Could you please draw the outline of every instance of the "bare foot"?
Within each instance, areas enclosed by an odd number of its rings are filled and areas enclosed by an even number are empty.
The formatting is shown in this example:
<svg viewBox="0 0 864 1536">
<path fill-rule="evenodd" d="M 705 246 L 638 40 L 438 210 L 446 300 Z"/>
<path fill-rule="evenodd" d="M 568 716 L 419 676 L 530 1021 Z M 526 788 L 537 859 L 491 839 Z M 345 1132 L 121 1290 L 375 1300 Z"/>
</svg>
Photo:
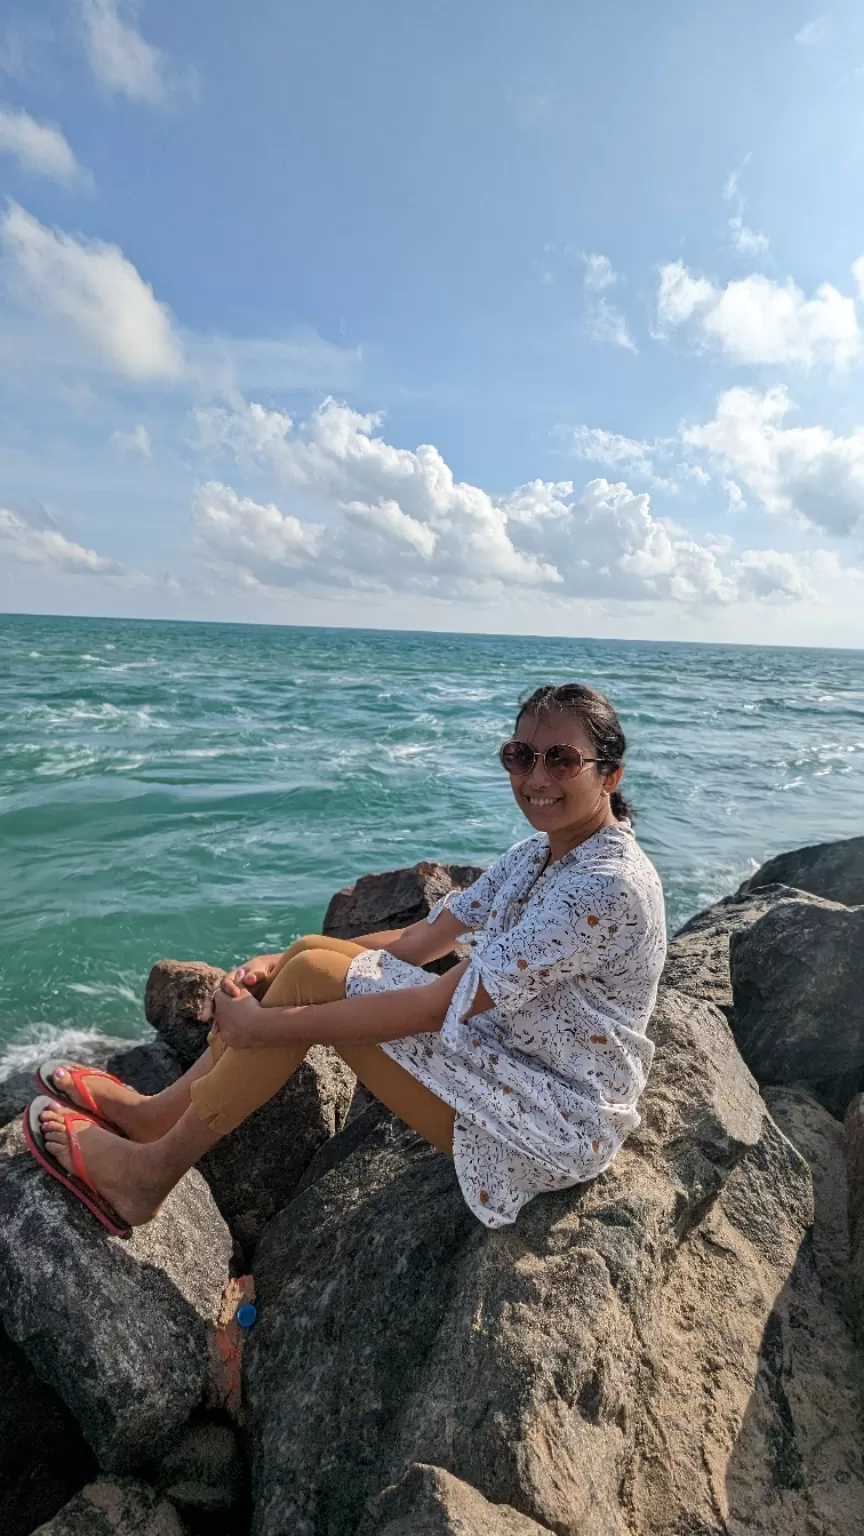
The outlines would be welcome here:
<svg viewBox="0 0 864 1536">
<path fill-rule="evenodd" d="M 83 1125 L 79 1120 L 74 1127 L 80 1146 L 87 1174 L 96 1189 L 122 1219 L 132 1226 L 144 1225 L 154 1218 L 167 1191 L 160 1187 L 148 1165 L 150 1158 L 148 1150 L 102 1129 L 90 1121 Z M 75 1174 L 64 1118 L 71 1112 L 59 1107 L 41 1112 L 40 1122 L 47 1150 L 67 1172 Z"/>
<path fill-rule="evenodd" d="M 83 1073 L 83 1083 L 89 1091 L 100 1115 L 119 1127 L 131 1140 L 143 1143 L 159 1139 L 175 1122 L 180 1112 L 172 1103 L 165 1103 L 162 1095 L 146 1096 L 127 1085 L 114 1082 L 107 1078 L 88 1071 L 86 1067 L 77 1066 L 76 1070 Z M 62 1067 L 57 1067 L 51 1079 L 55 1089 L 85 1110 L 90 1109 L 73 1082 L 69 1071 Z"/>
</svg>

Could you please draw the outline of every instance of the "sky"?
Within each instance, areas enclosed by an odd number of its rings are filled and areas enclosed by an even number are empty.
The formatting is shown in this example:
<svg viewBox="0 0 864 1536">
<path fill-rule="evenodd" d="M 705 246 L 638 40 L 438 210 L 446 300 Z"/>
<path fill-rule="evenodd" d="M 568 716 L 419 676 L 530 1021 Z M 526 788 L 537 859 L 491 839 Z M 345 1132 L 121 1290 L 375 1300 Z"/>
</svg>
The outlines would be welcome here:
<svg viewBox="0 0 864 1536">
<path fill-rule="evenodd" d="M 864 9 L 848 0 L 823 11 L 800 0 L 701 4 L 685 0 L 450 0 L 322 0 L 6 0 L 0 41 L 0 611 L 469 631 L 864 647 Z"/>
</svg>

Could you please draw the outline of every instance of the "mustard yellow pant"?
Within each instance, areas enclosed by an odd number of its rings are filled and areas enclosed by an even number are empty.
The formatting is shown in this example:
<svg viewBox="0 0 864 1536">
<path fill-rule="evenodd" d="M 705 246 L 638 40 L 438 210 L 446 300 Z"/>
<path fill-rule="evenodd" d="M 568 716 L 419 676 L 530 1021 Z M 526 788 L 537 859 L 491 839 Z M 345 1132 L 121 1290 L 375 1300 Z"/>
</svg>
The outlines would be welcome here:
<svg viewBox="0 0 864 1536">
<path fill-rule="evenodd" d="M 281 1088 L 303 1061 L 309 1045 L 240 1049 L 226 1047 L 215 1030 L 207 1040 L 214 1060 L 214 1069 L 191 1084 L 191 1103 L 201 1121 L 221 1135 L 230 1132 Z M 378 1045 L 337 1044 L 333 1048 L 368 1090 L 426 1140 L 448 1155 L 452 1155 L 455 1112 L 383 1051 Z M 280 958 L 277 970 L 263 1000 L 263 1007 L 282 1007 L 325 1003 L 344 998 L 347 974 L 351 959 L 363 950 L 361 945 L 317 935 L 298 939 Z"/>
</svg>

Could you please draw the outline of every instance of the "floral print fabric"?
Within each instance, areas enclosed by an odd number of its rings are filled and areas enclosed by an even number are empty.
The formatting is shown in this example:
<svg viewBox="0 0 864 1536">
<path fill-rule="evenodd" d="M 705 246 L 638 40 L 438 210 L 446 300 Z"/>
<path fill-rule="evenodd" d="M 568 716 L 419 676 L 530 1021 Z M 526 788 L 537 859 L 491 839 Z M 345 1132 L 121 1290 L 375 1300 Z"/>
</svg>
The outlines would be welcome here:
<svg viewBox="0 0 864 1536">
<path fill-rule="evenodd" d="M 473 954 L 440 1030 L 384 1043 L 381 1048 L 455 1110 L 454 1155 L 457 1178 L 470 1209 L 490 1228 L 513 1222 L 521 1206 L 539 1192 L 568 1187 L 601 1174 L 640 1119 L 636 1105 L 647 1079 L 655 1047 L 645 1036 L 665 956 L 665 919 L 660 879 L 625 822 L 601 831 L 551 865 L 547 837 L 540 833 L 515 845 L 466 891 L 451 894 L 429 914 L 434 923 L 444 904 L 464 923 Z M 351 961 L 346 995 L 430 984 L 431 975 L 380 950 L 366 950 Z M 466 1017 L 481 982 L 495 1006 L 471 1019 Z"/>
</svg>

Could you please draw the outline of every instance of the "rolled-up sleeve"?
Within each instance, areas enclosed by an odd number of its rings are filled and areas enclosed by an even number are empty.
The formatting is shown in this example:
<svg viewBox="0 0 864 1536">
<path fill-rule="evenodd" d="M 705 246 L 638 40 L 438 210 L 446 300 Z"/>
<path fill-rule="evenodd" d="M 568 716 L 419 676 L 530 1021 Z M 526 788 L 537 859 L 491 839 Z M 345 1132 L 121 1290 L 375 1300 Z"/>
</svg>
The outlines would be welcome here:
<svg viewBox="0 0 864 1536">
<path fill-rule="evenodd" d="M 485 871 L 472 885 L 461 891 L 452 891 L 436 903 L 430 911 L 427 921 L 433 923 L 445 908 L 464 924 L 466 932 L 474 931 L 486 926 L 498 891 L 507 875 L 509 854 L 505 854 Z"/>
<path fill-rule="evenodd" d="M 539 899 L 513 928 L 487 943 L 479 944 L 472 962 L 489 997 L 502 1012 L 519 1009 L 568 977 L 577 982 L 604 970 L 613 969 L 644 940 L 647 920 L 644 905 L 629 885 L 615 876 L 598 874 L 583 880 L 571 892 L 551 890 L 546 898 Z"/>
</svg>

